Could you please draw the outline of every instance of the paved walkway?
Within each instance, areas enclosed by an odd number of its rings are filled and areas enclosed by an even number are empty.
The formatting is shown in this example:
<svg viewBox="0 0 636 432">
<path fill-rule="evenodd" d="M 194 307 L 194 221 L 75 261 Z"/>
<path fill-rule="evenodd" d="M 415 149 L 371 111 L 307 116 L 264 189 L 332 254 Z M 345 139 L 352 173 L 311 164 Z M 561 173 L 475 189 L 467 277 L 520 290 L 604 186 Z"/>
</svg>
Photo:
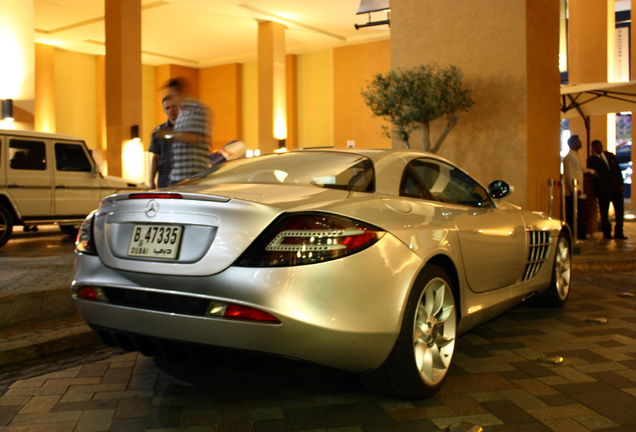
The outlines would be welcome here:
<svg viewBox="0 0 636 432">
<path fill-rule="evenodd" d="M 368 391 L 351 375 L 283 360 L 263 358 L 211 359 L 207 368 L 168 364 L 158 367 L 153 360 L 135 353 L 121 354 L 111 351 L 99 359 L 67 367 L 55 366 L 56 371 L 13 381 L 0 398 L 0 432 L 165 431 L 269 432 L 286 431 L 439 431 L 463 423 L 462 431 L 481 424 L 486 432 L 598 431 L 603 432 L 636 432 L 636 298 L 625 294 L 636 291 L 636 222 L 627 228 L 628 241 L 604 241 L 597 236 L 581 245 L 574 262 L 576 270 L 570 300 L 562 309 L 519 307 L 460 337 L 450 375 L 438 395 L 421 401 L 397 399 Z M 556 365 L 549 361 L 562 356 L 564 361 Z"/>
</svg>

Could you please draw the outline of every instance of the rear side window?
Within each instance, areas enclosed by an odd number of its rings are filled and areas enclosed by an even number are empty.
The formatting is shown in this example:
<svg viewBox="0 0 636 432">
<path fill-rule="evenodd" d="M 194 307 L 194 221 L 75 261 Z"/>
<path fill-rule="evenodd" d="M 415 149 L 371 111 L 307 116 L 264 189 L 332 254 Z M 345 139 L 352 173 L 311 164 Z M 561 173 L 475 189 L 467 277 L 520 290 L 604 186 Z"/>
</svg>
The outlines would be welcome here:
<svg viewBox="0 0 636 432">
<path fill-rule="evenodd" d="M 40 141 L 31 141 L 15 139 L 11 139 L 9 145 L 9 167 L 16 170 L 34 170 L 41 171 L 46 169 L 46 158 L 45 143 Z"/>
<path fill-rule="evenodd" d="M 55 150 L 56 166 L 57 171 L 86 172 L 90 172 L 92 167 L 87 155 L 86 154 L 82 145 L 78 144 L 62 143 L 56 143 L 54 147 Z"/>
</svg>

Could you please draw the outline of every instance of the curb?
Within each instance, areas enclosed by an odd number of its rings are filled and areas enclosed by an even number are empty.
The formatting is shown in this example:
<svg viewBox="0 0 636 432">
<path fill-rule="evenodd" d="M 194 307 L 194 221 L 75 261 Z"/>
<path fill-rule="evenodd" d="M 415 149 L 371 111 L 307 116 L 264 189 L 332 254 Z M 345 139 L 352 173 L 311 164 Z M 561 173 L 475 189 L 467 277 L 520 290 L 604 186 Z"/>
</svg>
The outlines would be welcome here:
<svg viewBox="0 0 636 432">
<path fill-rule="evenodd" d="M 53 289 L 38 291 L 27 292 L 20 294 L 12 294 L 0 296 L 0 331 L 5 328 L 15 326 L 25 322 L 34 321 L 44 321 L 52 318 L 76 315 L 77 311 L 72 302 L 68 287 L 60 287 Z"/>
<path fill-rule="evenodd" d="M 68 351 L 101 343 L 95 333 L 84 322 L 79 316 L 72 316 L 43 321 L 33 321 L 9 328 L 0 329 L 0 367 L 61 352 Z"/>
</svg>

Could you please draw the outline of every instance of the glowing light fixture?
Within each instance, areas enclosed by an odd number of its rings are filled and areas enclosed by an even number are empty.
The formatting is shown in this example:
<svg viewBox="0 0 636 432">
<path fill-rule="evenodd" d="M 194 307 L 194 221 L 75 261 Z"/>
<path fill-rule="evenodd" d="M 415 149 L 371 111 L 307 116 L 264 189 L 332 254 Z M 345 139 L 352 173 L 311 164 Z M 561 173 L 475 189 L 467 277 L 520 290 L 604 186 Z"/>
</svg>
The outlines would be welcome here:
<svg viewBox="0 0 636 432">
<path fill-rule="evenodd" d="M 141 142 L 138 138 L 126 142 L 123 149 L 122 156 L 123 167 L 122 168 L 124 178 L 140 182 L 143 181 L 144 153 L 143 147 Z"/>
<path fill-rule="evenodd" d="M 286 146 L 287 129 L 284 106 L 275 110 L 274 119 L 274 138 L 278 140 L 278 148 L 283 150 Z"/>
<path fill-rule="evenodd" d="M 13 100 L 11 99 L 4 99 L 1 104 L 2 108 L 2 120 L 6 122 L 12 122 L 14 121 L 13 112 Z"/>
</svg>

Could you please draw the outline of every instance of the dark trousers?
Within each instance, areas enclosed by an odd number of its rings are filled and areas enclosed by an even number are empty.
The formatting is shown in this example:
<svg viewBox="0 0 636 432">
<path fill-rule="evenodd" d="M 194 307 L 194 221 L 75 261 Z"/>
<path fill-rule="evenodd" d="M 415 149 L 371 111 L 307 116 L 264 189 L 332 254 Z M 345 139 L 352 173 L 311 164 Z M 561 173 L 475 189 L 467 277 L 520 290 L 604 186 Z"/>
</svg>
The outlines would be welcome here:
<svg viewBox="0 0 636 432">
<path fill-rule="evenodd" d="M 609 197 L 605 197 L 598 196 L 598 200 L 601 219 L 601 228 L 605 237 L 611 237 L 612 230 L 608 215 L 610 202 L 613 204 L 616 222 L 614 230 L 614 237 L 622 237 L 623 235 L 624 199 L 622 194 L 618 193 Z"/>
<path fill-rule="evenodd" d="M 577 207 L 577 226 L 578 234 L 576 237 L 579 239 L 586 239 L 586 233 L 584 224 L 582 200 L 577 199 L 578 204 Z M 566 219 L 566 223 L 569 225 L 571 230 L 574 230 L 573 217 L 573 197 L 566 195 L 565 200 Z M 574 232 L 573 235 L 574 238 Z"/>
</svg>

